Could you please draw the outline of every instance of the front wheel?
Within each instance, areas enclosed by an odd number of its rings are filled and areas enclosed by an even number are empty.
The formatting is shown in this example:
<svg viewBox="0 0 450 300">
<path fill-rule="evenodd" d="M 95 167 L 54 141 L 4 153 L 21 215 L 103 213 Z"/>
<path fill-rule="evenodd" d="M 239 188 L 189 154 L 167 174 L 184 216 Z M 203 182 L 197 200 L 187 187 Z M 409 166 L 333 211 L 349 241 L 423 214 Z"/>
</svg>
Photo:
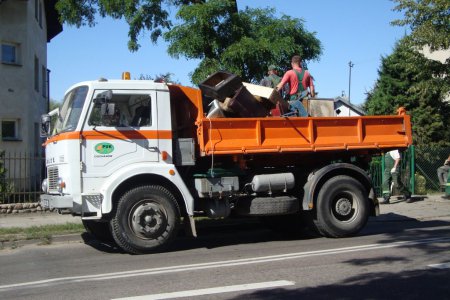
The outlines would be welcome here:
<svg viewBox="0 0 450 300">
<path fill-rule="evenodd" d="M 323 235 L 329 237 L 344 237 L 353 235 L 359 232 L 367 223 L 369 214 L 369 204 L 366 190 L 362 184 L 354 178 L 344 175 L 340 175 L 331 178 L 322 186 L 318 195 L 316 206 L 316 214 L 314 219 L 314 223 L 318 231 Z"/>
<path fill-rule="evenodd" d="M 178 205 L 175 198 L 166 188 L 156 185 L 149 185 L 147 186 L 140 186 L 133 189 L 124 194 L 119 200 L 115 214 L 111 221 L 111 226 L 113 237 L 116 242 L 124 251 L 135 254 L 141 254 L 164 249 L 176 235 L 180 219 L 180 213 Z"/>
</svg>

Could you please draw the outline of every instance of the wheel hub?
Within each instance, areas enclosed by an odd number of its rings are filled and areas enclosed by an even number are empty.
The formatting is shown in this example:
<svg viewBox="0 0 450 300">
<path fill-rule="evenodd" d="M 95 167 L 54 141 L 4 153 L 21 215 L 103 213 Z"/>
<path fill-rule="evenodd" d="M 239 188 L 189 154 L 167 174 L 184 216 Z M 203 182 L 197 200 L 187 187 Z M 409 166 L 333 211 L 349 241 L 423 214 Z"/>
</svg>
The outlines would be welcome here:
<svg viewBox="0 0 450 300">
<path fill-rule="evenodd" d="M 343 216 L 347 216 L 351 213 L 352 209 L 352 204 L 350 200 L 346 198 L 341 198 L 337 200 L 336 205 L 336 211 L 339 215 Z"/>
<path fill-rule="evenodd" d="M 138 235 L 145 238 L 150 238 L 158 233 L 164 226 L 166 218 L 164 214 L 158 205 L 153 203 L 144 203 L 136 208 L 132 214 L 131 224 L 134 232 Z"/>
</svg>

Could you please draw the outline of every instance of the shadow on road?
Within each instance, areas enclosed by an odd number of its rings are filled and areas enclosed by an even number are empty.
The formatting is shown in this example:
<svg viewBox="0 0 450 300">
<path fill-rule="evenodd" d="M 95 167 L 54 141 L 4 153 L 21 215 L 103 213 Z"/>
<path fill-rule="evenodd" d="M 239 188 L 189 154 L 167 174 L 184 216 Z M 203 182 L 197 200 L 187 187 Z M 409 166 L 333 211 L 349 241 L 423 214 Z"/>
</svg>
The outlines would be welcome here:
<svg viewBox="0 0 450 300">
<path fill-rule="evenodd" d="M 202 248 L 211 249 L 235 245 L 264 243 L 268 242 L 301 240 L 302 241 L 319 237 L 313 235 L 297 234 L 298 235 L 287 234 L 272 231 L 263 226 L 257 219 L 246 219 L 242 220 L 217 220 L 209 222 L 200 222 L 198 229 L 198 238 L 186 237 L 182 231 L 169 248 L 163 252 L 185 251 Z M 422 221 L 391 213 L 389 216 L 383 215 L 383 221 L 379 221 L 375 218 L 371 219 L 367 225 L 357 236 L 364 236 L 381 235 L 380 239 L 377 243 L 389 243 L 407 240 L 414 238 L 414 240 L 432 238 L 444 234 L 443 230 L 438 229 L 434 230 L 428 230 L 431 228 L 450 226 L 450 222 L 437 220 Z M 113 243 L 106 243 L 95 240 L 90 234 L 86 233 L 81 236 L 86 244 L 100 251 L 109 253 L 126 254 Z M 441 249 L 438 247 L 434 247 L 429 244 L 417 245 L 413 247 L 419 247 L 428 252 L 444 251 L 449 249 Z M 368 264 L 371 262 L 359 262 L 359 264 Z"/>
<path fill-rule="evenodd" d="M 229 299 L 265 299 L 263 300 L 280 299 L 286 300 L 295 299 L 306 299 L 311 300 L 322 299 L 326 300 L 333 299 L 378 299 L 382 300 L 389 299 L 406 299 L 410 300 L 427 299 L 449 299 L 450 295 L 450 286 L 448 283 L 450 276 L 450 269 L 444 270 L 427 269 L 427 270 L 406 271 L 398 273 L 390 273 L 380 272 L 368 273 L 348 278 L 338 284 L 326 285 L 296 289 L 288 289 L 280 288 L 268 290 L 263 290 L 242 294 L 235 298 L 226 298 Z M 296 284 L 301 284 L 301 277 Z"/>
</svg>

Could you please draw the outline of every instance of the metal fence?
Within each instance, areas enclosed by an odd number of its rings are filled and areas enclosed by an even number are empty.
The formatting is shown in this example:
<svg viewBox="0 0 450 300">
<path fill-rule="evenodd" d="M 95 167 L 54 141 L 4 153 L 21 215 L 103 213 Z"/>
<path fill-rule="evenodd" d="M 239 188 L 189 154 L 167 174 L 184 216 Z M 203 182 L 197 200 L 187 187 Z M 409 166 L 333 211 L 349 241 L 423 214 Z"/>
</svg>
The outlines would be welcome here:
<svg viewBox="0 0 450 300">
<path fill-rule="evenodd" d="M 420 147 L 416 148 L 415 161 L 415 190 L 417 194 L 426 194 L 442 192 L 440 187 L 438 178 L 437 173 L 437 169 L 444 164 L 444 162 L 450 154 L 450 147 L 445 148 L 427 147 Z"/>
<path fill-rule="evenodd" d="M 444 164 L 444 162 L 450 153 L 450 148 L 422 147 L 416 147 L 412 146 L 402 153 L 400 176 L 403 183 L 413 195 L 423 195 L 437 193 L 441 192 L 439 181 L 437 175 L 437 169 Z M 382 186 L 384 170 L 383 156 L 373 158 L 370 167 L 370 173 L 375 191 L 375 192 L 378 197 L 382 197 Z M 393 191 L 393 195 L 398 195 L 395 185 Z"/>
<path fill-rule="evenodd" d="M 41 184 L 42 180 L 45 175 L 45 158 L 29 153 L 5 153 L 4 151 L 0 151 L 0 203 L 14 203 L 35 202 L 39 201 L 39 195 L 42 193 L 41 188 Z"/>
</svg>

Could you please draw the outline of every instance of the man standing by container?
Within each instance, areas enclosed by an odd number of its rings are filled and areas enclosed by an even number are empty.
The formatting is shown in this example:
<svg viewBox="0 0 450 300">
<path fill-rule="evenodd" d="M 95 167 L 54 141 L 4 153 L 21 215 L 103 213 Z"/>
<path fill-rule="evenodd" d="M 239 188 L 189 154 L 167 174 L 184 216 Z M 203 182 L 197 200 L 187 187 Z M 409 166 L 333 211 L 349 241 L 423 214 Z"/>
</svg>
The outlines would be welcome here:
<svg viewBox="0 0 450 300">
<path fill-rule="evenodd" d="M 276 87 L 277 91 L 280 91 L 288 82 L 290 87 L 289 94 L 289 103 L 291 107 L 291 110 L 296 110 L 300 116 L 307 116 L 307 113 L 301 101 L 308 93 L 313 97 L 315 96 L 315 91 L 314 87 L 313 80 L 308 70 L 303 69 L 301 66 L 302 61 L 300 56 L 296 55 L 291 58 L 291 65 L 292 69 L 286 72 L 283 77 L 280 83 Z"/>
<path fill-rule="evenodd" d="M 266 76 L 261 80 L 260 85 L 268 87 L 274 88 L 278 85 L 281 80 L 281 78 L 278 74 L 276 67 L 274 65 L 270 65 L 268 68 L 268 76 Z"/>
<path fill-rule="evenodd" d="M 446 186 L 447 186 L 448 175 L 450 168 L 450 154 L 447 159 L 443 162 L 445 163 L 437 169 L 437 175 L 439 179 L 440 187 L 444 189 L 444 191 Z"/>
<path fill-rule="evenodd" d="M 384 160 L 385 164 L 384 171 L 382 188 L 384 201 L 380 204 L 390 204 L 391 188 L 391 184 L 394 183 L 397 187 L 399 192 L 403 194 L 406 202 L 409 203 L 411 202 L 411 194 L 409 190 L 405 186 L 401 180 L 399 172 L 401 156 L 398 150 L 392 150 L 384 155 Z"/>
</svg>

